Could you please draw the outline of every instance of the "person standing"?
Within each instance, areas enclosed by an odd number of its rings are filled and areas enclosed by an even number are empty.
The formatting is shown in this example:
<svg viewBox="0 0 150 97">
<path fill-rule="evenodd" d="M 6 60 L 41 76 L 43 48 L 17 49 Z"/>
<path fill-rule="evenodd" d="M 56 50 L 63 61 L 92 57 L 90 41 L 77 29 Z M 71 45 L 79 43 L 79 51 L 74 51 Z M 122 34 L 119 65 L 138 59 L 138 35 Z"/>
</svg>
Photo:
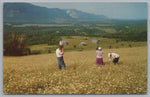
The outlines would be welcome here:
<svg viewBox="0 0 150 97">
<path fill-rule="evenodd" d="M 63 57 L 64 51 L 63 46 L 59 46 L 56 50 L 56 54 L 58 62 L 58 68 L 61 70 L 63 67 L 65 70 L 66 65 L 65 65 Z"/>
<path fill-rule="evenodd" d="M 118 62 L 120 57 L 119 54 L 113 53 L 108 53 L 109 60 L 110 62 L 113 57 L 113 64 L 119 63 Z"/>
<path fill-rule="evenodd" d="M 101 47 L 98 47 L 98 50 L 96 52 L 97 55 L 96 62 L 97 65 L 104 65 L 103 58 L 102 57 L 103 51 Z"/>
</svg>

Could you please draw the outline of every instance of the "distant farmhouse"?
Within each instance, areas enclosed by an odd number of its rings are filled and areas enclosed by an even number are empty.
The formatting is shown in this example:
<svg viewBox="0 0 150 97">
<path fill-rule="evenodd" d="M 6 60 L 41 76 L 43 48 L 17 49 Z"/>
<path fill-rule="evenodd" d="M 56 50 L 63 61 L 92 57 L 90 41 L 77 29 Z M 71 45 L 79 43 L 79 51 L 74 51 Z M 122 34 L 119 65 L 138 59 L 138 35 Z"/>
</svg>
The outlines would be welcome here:
<svg viewBox="0 0 150 97">
<path fill-rule="evenodd" d="M 60 33 L 60 31 L 56 31 L 56 33 Z"/>
<path fill-rule="evenodd" d="M 99 40 L 97 40 L 93 39 L 92 42 L 93 43 L 98 44 L 99 42 Z"/>
<path fill-rule="evenodd" d="M 63 40 L 58 43 L 61 45 L 67 45 L 67 42 Z"/>
<path fill-rule="evenodd" d="M 81 42 L 80 45 L 84 46 L 88 45 L 84 42 Z"/>
</svg>

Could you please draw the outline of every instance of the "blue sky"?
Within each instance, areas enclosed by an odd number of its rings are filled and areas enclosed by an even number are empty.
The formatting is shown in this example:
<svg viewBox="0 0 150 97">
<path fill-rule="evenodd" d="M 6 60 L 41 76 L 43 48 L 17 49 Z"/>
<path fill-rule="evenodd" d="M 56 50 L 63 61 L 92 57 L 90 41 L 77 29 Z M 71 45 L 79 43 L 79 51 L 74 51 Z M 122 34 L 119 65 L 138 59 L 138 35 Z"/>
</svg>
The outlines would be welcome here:
<svg viewBox="0 0 150 97">
<path fill-rule="evenodd" d="M 135 20 L 140 19 L 147 19 L 147 3 L 139 3 L 141 2 L 137 3 L 113 3 L 115 2 L 109 3 L 95 2 L 91 3 L 93 2 L 80 2 L 76 3 L 70 2 L 71 3 L 67 2 L 61 2 L 63 3 L 58 2 L 58 3 L 49 2 L 47 3 L 32 3 L 32 4 L 44 7 L 51 8 L 69 9 L 76 9 L 81 11 L 95 14 L 100 15 L 104 15 L 108 17 L 108 18 L 117 19 L 137 19 Z"/>
</svg>

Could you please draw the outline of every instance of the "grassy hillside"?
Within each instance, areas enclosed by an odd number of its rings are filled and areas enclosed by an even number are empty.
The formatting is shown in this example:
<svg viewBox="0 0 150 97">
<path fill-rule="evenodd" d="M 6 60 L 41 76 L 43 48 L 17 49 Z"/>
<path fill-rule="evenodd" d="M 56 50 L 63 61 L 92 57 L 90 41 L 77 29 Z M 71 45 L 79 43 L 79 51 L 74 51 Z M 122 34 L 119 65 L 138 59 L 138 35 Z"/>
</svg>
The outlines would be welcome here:
<svg viewBox="0 0 150 97">
<path fill-rule="evenodd" d="M 78 36 L 71 36 L 67 37 L 67 36 L 65 37 L 61 37 L 63 41 L 64 39 L 68 44 L 69 45 L 64 45 L 65 51 L 79 51 L 90 50 L 94 50 L 98 47 L 101 46 L 102 48 L 109 49 L 109 46 L 114 49 L 115 47 L 115 49 L 118 48 L 124 48 L 129 47 L 130 44 L 132 48 L 133 47 L 146 46 L 147 44 L 147 42 L 141 42 L 125 41 L 121 41 L 118 39 L 119 40 L 107 38 L 96 37 L 92 37 Z M 41 44 L 39 45 L 33 45 L 29 47 L 31 50 L 31 52 L 38 51 L 41 53 L 48 53 L 50 49 L 52 53 L 55 52 L 55 51 L 58 46 L 59 45 L 53 45 Z M 95 39 L 101 41 L 97 44 L 92 43 L 92 39 Z M 80 44 L 81 42 L 84 42 L 88 45 L 84 46 L 81 46 Z"/>
<path fill-rule="evenodd" d="M 3 90 L 4 94 L 146 94 L 147 92 L 147 47 L 135 47 L 131 48 L 108 49 L 103 49 L 104 52 L 103 57 L 105 65 L 99 67 L 95 65 L 96 56 L 95 50 L 75 51 L 65 52 L 64 59 L 67 67 L 66 70 L 58 70 L 58 65 L 55 53 L 49 54 L 33 55 L 29 56 L 15 57 L 8 57 L 4 56 L 3 61 L 3 73 L 4 71 L 3 78 Z M 121 57 L 120 56 L 119 64 L 115 65 L 108 61 L 108 57 L 107 56 L 108 52 L 114 52 L 119 53 Z"/>
</svg>

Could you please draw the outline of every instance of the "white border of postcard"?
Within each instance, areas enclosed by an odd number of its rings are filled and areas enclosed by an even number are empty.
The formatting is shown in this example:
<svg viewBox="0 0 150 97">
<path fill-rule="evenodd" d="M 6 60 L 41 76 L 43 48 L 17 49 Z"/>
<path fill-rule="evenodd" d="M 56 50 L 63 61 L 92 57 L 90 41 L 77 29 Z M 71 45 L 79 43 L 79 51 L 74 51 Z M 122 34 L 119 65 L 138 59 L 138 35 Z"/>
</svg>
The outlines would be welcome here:
<svg viewBox="0 0 150 97">
<path fill-rule="evenodd" d="M 56 96 L 54 97 L 65 96 L 63 97 L 70 96 L 78 96 L 82 97 L 85 96 L 91 96 L 104 97 L 102 96 L 109 97 L 119 97 L 117 96 L 126 97 L 135 97 L 139 96 L 146 97 L 150 97 L 150 65 L 149 67 L 150 63 L 150 50 L 149 52 L 150 48 L 150 38 L 149 40 L 150 36 L 150 18 L 149 20 L 150 14 L 150 0 L 0 0 L 0 97 L 15 97 L 17 96 L 22 97 L 26 96 L 31 97 L 39 96 L 41 97 L 45 96 L 49 97 Z M 148 17 L 147 15 L 148 19 L 148 38 L 147 43 L 148 47 L 147 51 L 148 49 L 148 82 L 147 87 L 148 85 L 147 95 L 4 95 L 3 92 L 3 3 L 6 2 L 143 2 L 147 3 L 148 7 Z"/>
</svg>

